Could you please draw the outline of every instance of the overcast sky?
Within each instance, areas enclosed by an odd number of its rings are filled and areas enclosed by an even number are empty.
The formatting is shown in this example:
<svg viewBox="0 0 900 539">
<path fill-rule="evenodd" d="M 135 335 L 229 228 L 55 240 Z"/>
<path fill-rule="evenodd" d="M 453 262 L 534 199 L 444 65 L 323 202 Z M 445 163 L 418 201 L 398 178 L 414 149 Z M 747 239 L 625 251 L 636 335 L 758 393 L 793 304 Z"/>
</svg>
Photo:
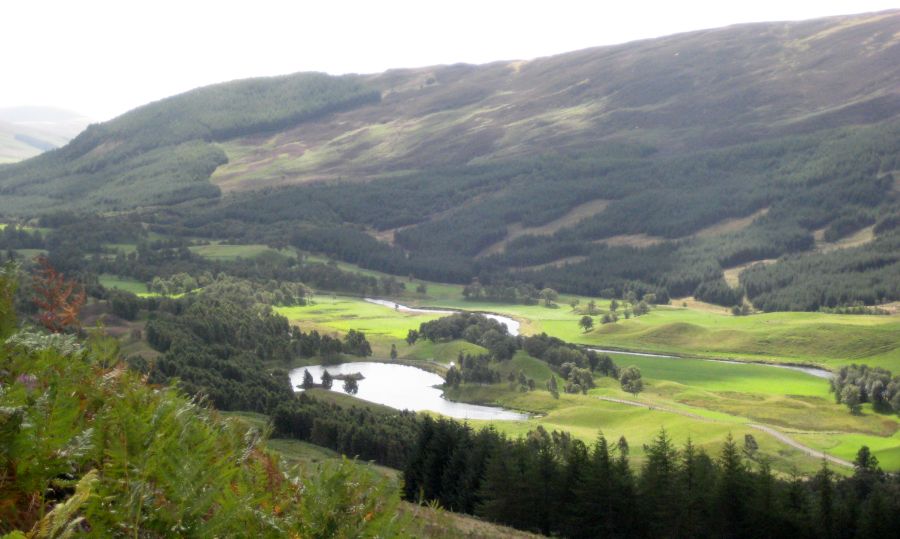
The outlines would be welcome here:
<svg viewBox="0 0 900 539">
<path fill-rule="evenodd" d="M 77 111 L 95 120 L 106 120 L 139 105 L 203 85 L 240 78 L 315 70 L 334 74 L 379 72 L 392 67 L 412 67 L 457 62 L 482 63 L 497 60 L 526 59 L 590 47 L 745 22 L 803 19 L 831 15 L 876 11 L 900 7 L 900 0 L 850 0 L 660 1 L 620 0 L 616 1 L 444 0 L 395 1 L 391 0 L 250 1 L 140 0 L 9 0 L 0 6 L 0 107 L 24 105 L 53 105 Z"/>
</svg>

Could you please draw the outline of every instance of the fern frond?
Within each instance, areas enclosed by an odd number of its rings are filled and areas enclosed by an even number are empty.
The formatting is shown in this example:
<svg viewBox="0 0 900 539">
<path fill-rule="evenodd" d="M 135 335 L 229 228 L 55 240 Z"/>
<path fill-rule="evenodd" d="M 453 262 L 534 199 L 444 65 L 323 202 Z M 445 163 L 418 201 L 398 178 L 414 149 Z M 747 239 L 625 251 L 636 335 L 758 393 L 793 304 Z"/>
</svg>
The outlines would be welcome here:
<svg viewBox="0 0 900 539">
<path fill-rule="evenodd" d="M 67 539 L 73 536 L 83 521 L 82 517 L 76 516 L 78 512 L 91 495 L 94 486 L 98 479 L 98 474 L 96 470 L 91 470 L 79 481 L 74 494 L 66 501 L 57 505 L 39 521 L 35 525 L 27 535 L 28 539 Z"/>
</svg>

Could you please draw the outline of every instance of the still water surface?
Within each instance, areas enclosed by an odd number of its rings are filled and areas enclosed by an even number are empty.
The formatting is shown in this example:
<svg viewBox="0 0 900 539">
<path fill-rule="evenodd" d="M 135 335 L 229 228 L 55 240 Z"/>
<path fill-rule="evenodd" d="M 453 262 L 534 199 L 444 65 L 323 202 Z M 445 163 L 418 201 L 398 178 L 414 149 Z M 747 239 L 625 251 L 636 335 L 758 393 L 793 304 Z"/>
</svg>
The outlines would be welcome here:
<svg viewBox="0 0 900 539">
<path fill-rule="evenodd" d="M 456 419 L 521 420 L 527 419 L 528 415 L 501 408 L 454 402 L 443 398 L 441 389 L 433 386 L 443 384 L 444 380 L 441 376 L 418 368 L 404 365 L 373 362 L 352 362 L 327 366 L 317 365 L 298 368 L 290 372 L 292 386 L 298 391 L 302 391 L 298 386 L 302 384 L 304 370 L 309 370 L 316 383 L 320 383 L 322 374 L 326 368 L 331 375 L 360 373 L 365 377 L 358 382 L 359 391 L 355 397 L 394 408 L 418 411 L 430 410 Z M 343 392 L 343 382 L 335 379 L 331 391 Z"/>
</svg>

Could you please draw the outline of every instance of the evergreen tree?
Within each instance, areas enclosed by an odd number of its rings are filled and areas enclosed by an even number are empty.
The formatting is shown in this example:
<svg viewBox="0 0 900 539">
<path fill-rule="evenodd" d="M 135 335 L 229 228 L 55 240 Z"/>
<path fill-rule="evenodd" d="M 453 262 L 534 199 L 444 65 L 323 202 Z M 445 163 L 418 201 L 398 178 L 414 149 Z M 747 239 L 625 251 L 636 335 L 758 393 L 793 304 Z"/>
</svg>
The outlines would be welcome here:
<svg viewBox="0 0 900 539">
<path fill-rule="evenodd" d="M 750 486 L 747 480 L 747 471 L 742 461 L 740 452 L 730 432 L 724 444 L 718 461 L 719 471 L 719 477 L 716 492 L 716 507 L 719 520 L 719 530 L 723 537 L 737 538 L 746 536 L 745 522 L 746 518 L 746 501 L 750 494 Z"/>
<path fill-rule="evenodd" d="M 744 439 L 744 446 L 743 451 L 745 456 L 749 459 L 753 459 L 755 455 L 758 450 L 758 444 L 752 434 L 746 433 Z"/>
<path fill-rule="evenodd" d="M 577 501 L 571 510 L 573 537 L 603 537 L 611 535 L 616 528 L 615 502 L 613 498 L 616 486 L 614 463 L 611 458 L 608 443 L 604 436 L 600 434 L 592 449 L 591 454 L 575 492 Z"/>
<path fill-rule="evenodd" d="M 390 353 L 390 357 L 392 360 L 396 360 L 398 356 L 398 352 L 396 346 L 396 344 L 392 344 L 391 347 Z"/>
<path fill-rule="evenodd" d="M 328 372 L 326 368 L 323 372 L 321 379 L 321 385 L 324 389 L 329 390 L 331 389 L 333 383 L 333 379 L 329 372 Z"/>
<path fill-rule="evenodd" d="M 523 485 L 517 482 L 519 474 L 516 469 L 518 465 L 514 460 L 513 451 L 509 444 L 501 443 L 488 460 L 480 493 L 481 503 L 476 509 L 476 514 L 489 520 L 510 524 L 524 521 L 518 516 L 523 512 L 521 506 Z"/>
<path fill-rule="evenodd" d="M 343 390 L 347 393 L 353 395 L 358 394 L 358 383 L 356 379 L 352 375 L 348 375 L 344 380 L 343 385 Z"/>
<path fill-rule="evenodd" d="M 645 448 L 646 460 L 638 484 L 638 495 L 643 523 L 651 537 L 660 537 L 669 533 L 674 527 L 679 508 L 676 506 L 680 501 L 676 487 L 678 453 L 666 431 L 662 428 L 653 443 Z"/>
<path fill-rule="evenodd" d="M 310 372 L 306 369 L 304 369 L 304 373 L 302 383 L 302 389 L 307 390 L 313 388 L 315 384 L 313 377 Z"/>
<path fill-rule="evenodd" d="M 583 522 L 588 509 L 583 505 L 587 499 L 585 493 L 589 490 L 586 486 L 589 462 L 589 454 L 587 446 L 581 440 L 575 439 L 566 448 L 564 458 L 565 465 L 562 470 L 561 485 L 564 487 L 560 498 L 559 530 L 560 534 L 567 537 L 580 537 L 584 536 Z"/>
<path fill-rule="evenodd" d="M 702 531 L 707 530 L 709 525 L 709 508 L 711 501 L 711 495 L 714 490 L 716 473 L 713 462 L 704 451 L 696 449 L 689 437 L 681 451 L 680 465 L 678 471 L 676 492 L 680 499 L 680 512 L 678 516 L 674 535 L 680 537 L 695 537 L 703 535 Z"/>
<path fill-rule="evenodd" d="M 816 495 L 816 509 L 815 513 L 816 519 L 815 523 L 818 537 L 830 539 L 838 536 L 835 524 L 835 507 L 833 477 L 833 473 L 828 467 L 827 461 L 823 459 L 821 468 L 812 481 L 813 488 Z"/>
</svg>

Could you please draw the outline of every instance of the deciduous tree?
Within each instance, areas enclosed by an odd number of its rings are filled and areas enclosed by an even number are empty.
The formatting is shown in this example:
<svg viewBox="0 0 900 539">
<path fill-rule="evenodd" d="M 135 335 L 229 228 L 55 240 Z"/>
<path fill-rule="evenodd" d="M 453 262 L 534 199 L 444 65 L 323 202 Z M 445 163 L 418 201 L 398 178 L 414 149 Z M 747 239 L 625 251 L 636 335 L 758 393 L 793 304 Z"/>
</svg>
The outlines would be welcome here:
<svg viewBox="0 0 900 539">
<path fill-rule="evenodd" d="M 46 257 L 40 256 L 37 260 L 39 268 L 33 278 L 33 288 L 36 296 L 34 302 L 39 307 L 38 322 L 51 332 L 60 333 L 70 328 L 77 328 L 80 324 L 77 316 L 86 299 L 85 291 L 73 281 L 66 279 L 64 275 L 56 271 L 49 263 Z"/>
<path fill-rule="evenodd" d="M 623 390 L 636 395 L 643 390 L 643 384 L 640 369 L 635 366 L 630 366 L 623 370 L 620 376 L 620 383 Z"/>
<path fill-rule="evenodd" d="M 583 315 L 579 322 L 579 326 L 586 332 L 592 329 L 594 324 L 592 317 L 588 315 Z"/>
</svg>

